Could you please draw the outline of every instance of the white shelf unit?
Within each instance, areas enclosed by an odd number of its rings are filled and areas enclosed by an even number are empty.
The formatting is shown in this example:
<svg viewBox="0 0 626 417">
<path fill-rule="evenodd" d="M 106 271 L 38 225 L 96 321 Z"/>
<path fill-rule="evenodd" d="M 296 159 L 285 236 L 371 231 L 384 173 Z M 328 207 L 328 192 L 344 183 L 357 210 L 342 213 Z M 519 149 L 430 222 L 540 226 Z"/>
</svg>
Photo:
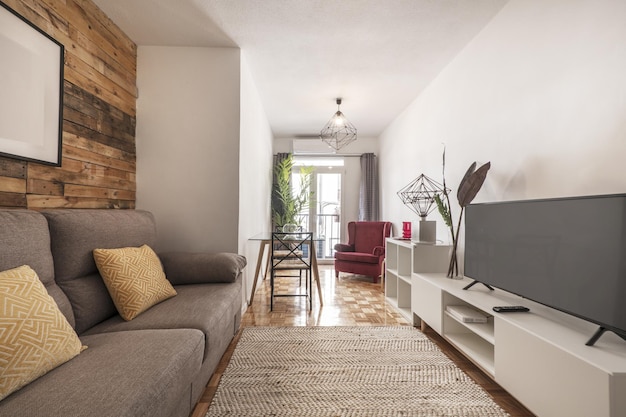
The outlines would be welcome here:
<svg viewBox="0 0 626 417">
<path fill-rule="evenodd" d="M 399 310 L 401 314 L 409 320 L 413 320 L 412 305 L 412 275 L 416 272 L 439 272 L 447 270 L 450 249 L 450 245 L 442 245 L 422 244 L 406 240 L 386 238 L 385 265 L 385 295 L 388 302 Z"/>
<path fill-rule="evenodd" d="M 411 294 L 410 290 L 412 275 L 412 242 L 393 239 L 387 239 L 386 243 L 385 260 L 386 269 L 385 276 L 385 294 L 388 302 L 398 309 L 407 318 L 411 317 Z"/>
<path fill-rule="evenodd" d="M 487 323 L 466 323 L 456 318 L 446 311 L 446 307 L 460 305 L 468 306 L 474 308 L 472 305 L 448 293 L 444 292 L 442 306 L 444 314 L 443 319 L 443 330 L 442 335 L 459 350 L 466 353 L 469 358 L 478 366 L 491 376 L 495 376 L 495 356 L 494 317 L 484 311 L 483 313 L 489 317 Z"/>
<path fill-rule="evenodd" d="M 596 325 L 498 289 L 491 291 L 479 283 L 468 290 L 462 290 L 471 280 L 467 278 L 450 280 L 442 273 L 414 273 L 412 279 L 412 311 L 417 321 L 421 320 L 440 334 L 469 359 L 486 372 L 500 385 L 539 417 L 589 417 L 626 417 L 626 346 L 625 341 L 610 333 L 606 334 L 591 347 L 584 344 L 597 329 Z M 445 312 L 448 305 L 470 306 L 488 316 L 487 323 L 464 323 Z M 492 308 L 498 305 L 523 305 L 531 309 L 526 313 L 495 313 Z"/>
</svg>

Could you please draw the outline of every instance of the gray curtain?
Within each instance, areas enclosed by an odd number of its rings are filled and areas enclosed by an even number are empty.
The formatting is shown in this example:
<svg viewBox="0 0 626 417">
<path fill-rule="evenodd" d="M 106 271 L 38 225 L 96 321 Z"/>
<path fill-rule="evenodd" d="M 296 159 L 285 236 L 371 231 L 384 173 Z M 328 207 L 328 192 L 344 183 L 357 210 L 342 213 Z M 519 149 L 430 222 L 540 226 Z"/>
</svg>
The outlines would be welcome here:
<svg viewBox="0 0 626 417">
<path fill-rule="evenodd" d="M 360 160 L 361 170 L 360 197 L 359 200 L 359 221 L 379 221 L 379 194 L 377 156 L 372 153 L 361 154 Z"/>
<path fill-rule="evenodd" d="M 282 161 L 290 157 L 290 153 L 277 153 L 273 158 L 272 181 L 272 194 L 271 198 L 272 218 L 272 231 L 275 227 L 273 219 L 273 215 L 274 211 L 281 213 L 283 213 L 282 203 L 276 192 L 277 187 L 277 183 L 276 179 L 275 170 L 276 165 Z"/>
</svg>

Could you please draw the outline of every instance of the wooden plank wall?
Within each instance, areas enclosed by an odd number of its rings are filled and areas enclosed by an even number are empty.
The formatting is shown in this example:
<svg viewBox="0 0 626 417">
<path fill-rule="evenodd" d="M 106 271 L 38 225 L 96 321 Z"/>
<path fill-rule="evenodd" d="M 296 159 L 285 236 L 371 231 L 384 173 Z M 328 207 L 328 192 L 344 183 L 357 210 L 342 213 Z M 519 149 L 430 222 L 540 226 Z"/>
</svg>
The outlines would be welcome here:
<svg viewBox="0 0 626 417">
<path fill-rule="evenodd" d="M 136 160 L 135 136 L 136 114 L 136 45 L 90 0 L 1 0 L 6 4 L 65 46 L 62 167 L 57 167 L 0 157 L 0 207 L 43 209 L 48 208 L 135 208 Z"/>
</svg>

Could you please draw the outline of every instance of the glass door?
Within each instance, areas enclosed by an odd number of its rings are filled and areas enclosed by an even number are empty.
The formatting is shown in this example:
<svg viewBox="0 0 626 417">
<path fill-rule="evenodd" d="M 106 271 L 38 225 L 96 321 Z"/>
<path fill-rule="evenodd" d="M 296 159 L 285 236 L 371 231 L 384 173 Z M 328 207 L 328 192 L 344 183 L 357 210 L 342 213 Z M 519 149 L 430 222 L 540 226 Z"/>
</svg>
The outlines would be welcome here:
<svg viewBox="0 0 626 417">
<path fill-rule="evenodd" d="M 335 244 L 340 242 L 341 220 L 342 184 L 342 174 L 339 172 L 317 172 L 315 176 L 317 190 L 315 204 L 317 211 L 313 217 L 317 223 L 313 226 L 317 237 L 325 239 L 318 243 L 317 249 L 321 259 L 335 258 L 333 250 Z"/>
<path fill-rule="evenodd" d="M 293 184 L 300 184 L 300 166 L 307 166 L 314 167 L 311 186 L 314 193 L 312 201 L 307 210 L 301 215 L 301 224 L 302 228 L 313 232 L 315 237 L 321 239 L 316 242 L 316 251 L 319 261 L 334 259 L 334 245 L 340 242 L 340 235 L 343 228 L 342 208 L 343 194 L 342 190 L 343 174 L 343 159 L 335 157 L 331 158 L 303 158 L 295 157 Z"/>
</svg>

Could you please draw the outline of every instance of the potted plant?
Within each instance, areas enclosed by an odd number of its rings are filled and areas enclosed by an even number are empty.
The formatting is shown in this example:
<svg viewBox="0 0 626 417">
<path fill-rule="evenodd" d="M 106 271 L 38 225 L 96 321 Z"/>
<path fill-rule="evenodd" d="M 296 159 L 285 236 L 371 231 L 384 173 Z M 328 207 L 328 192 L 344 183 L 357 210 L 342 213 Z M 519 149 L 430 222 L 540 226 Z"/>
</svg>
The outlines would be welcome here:
<svg viewBox="0 0 626 417">
<path fill-rule="evenodd" d="M 296 227 L 300 224 L 300 219 L 302 211 L 308 208 L 313 196 L 311 185 L 313 171 L 313 167 L 300 167 L 300 183 L 296 193 L 291 182 L 291 178 L 294 165 L 293 155 L 290 155 L 275 165 L 274 169 L 275 183 L 273 187 L 273 198 L 272 217 L 275 228 Z"/>
</svg>

